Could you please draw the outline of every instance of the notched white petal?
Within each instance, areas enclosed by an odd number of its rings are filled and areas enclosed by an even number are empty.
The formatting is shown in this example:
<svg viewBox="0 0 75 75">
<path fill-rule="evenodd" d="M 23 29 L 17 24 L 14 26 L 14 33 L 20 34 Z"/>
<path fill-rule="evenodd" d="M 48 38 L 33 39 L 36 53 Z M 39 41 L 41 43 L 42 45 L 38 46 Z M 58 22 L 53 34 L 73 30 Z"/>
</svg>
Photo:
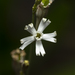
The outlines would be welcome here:
<svg viewBox="0 0 75 75">
<path fill-rule="evenodd" d="M 24 48 L 34 41 L 34 38 L 31 39 L 26 41 L 19 49 L 23 50 Z"/>
<path fill-rule="evenodd" d="M 24 43 L 19 49 L 24 50 L 25 47 L 29 45 L 29 44 L 33 42 L 34 41 L 28 41 Z"/>
<path fill-rule="evenodd" d="M 57 41 L 57 39 L 55 38 L 51 38 L 50 41 L 54 43 L 58 42 Z"/>
<path fill-rule="evenodd" d="M 44 18 L 42 20 L 43 22 L 47 22 L 45 21 L 48 19 Z"/>
<path fill-rule="evenodd" d="M 40 23 L 37 31 L 43 32 L 46 27 L 51 23 L 51 21 L 46 19 L 47 18 L 42 18 L 41 22 Z"/>
<path fill-rule="evenodd" d="M 42 39 L 47 39 L 54 38 L 57 34 L 55 30 L 53 33 L 49 33 L 43 34 Z"/>
<path fill-rule="evenodd" d="M 48 19 L 45 24 L 46 26 L 46 27 L 52 22 Z"/>
<path fill-rule="evenodd" d="M 36 41 L 36 55 L 39 55 L 40 57 L 40 54 L 43 56 L 46 54 L 43 46 L 41 41 Z"/>
<path fill-rule="evenodd" d="M 21 44 L 23 43 L 23 40 L 20 40 Z"/>
<path fill-rule="evenodd" d="M 52 22 L 48 19 L 47 22 L 50 23 Z"/>
<path fill-rule="evenodd" d="M 26 29 L 29 33 L 34 34 L 36 31 L 33 25 L 33 23 L 31 23 L 25 26 L 25 31 Z"/>
<path fill-rule="evenodd" d="M 56 37 L 54 40 L 55 44 L 57 41 Z"/>
<path fill-rule="evenodd" d="M 25 30 L 29 29 L 28 28 L 27 24 L 24 29 Z"/>
<path fill-rule="evenodd" d="M 32 28 L 33 27 L 33 23 L 29 24 L 30 27 Z"/>
<path fill-rule="evenodd" d="M 55 32 L 54 30 L 54 35 L 57 36 L 56 30 Z"/>
<path fill-rule="evenodd" d="M 34 36 L 31 36 L 23 38 L 20 40 L 21 44 L 25 43 L 26 41 L 33 40 Z"/>
<path fill-rule="evenodd" d="M 35 50 L 36 56 L 40 56 L 39 44 L 36 40 L 36 48 L 35 46 L 36 49 Z"/>
<path fill-rule="evenodd" d="M 57 42 L 56 38 L 54 38 L 57 34 L 55 30 L 53 33 L 51 33 L 43 34 L 42 39 L 48 41 L 55 43 Z"/>
<path fill-rule="evenodd" d="M 47 53 L 42 54 L 42 56 L 43 56 L 44 58 L 44 55 Z"/>
<path fill-rule="evenodd" d="M 44 40 L 49 41 L 55 43 L 57 42 L 56 38 L 52 38 L 48 39 L 45 38 Z"/>
<path fill-rule="evenodd" d="M 40 56 L 40 53 L 36 53 L 36 56 Z"/>
</svg>

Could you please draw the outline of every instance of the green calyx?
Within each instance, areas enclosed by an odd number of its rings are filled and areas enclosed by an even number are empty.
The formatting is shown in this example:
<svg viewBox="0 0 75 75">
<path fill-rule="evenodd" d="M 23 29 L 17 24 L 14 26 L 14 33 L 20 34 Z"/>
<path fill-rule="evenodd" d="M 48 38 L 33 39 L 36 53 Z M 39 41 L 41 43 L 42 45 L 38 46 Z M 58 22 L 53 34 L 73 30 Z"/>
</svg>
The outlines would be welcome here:
<svg viewBox="0 0 75 75">
<path fill-rule="evenodd" d="M 49 0 L 42 0 L 42 3 L 45 5 L 43 6 L 47 6 L 49 4 Z"/>
<path fill-rule="evenodd" d="M 41 3 L 40 2 L 43 0 L 36 0 L 35 3 L 32 8 L 34 14 L 36 11 L 37 5 Z"/>
</svg>

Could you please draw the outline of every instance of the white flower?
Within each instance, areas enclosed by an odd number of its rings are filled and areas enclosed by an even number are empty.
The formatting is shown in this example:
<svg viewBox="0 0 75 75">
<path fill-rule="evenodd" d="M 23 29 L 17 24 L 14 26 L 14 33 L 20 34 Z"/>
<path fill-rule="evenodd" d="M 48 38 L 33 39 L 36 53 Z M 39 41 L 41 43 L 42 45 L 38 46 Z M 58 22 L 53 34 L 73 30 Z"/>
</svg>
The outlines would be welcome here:
<svg viewBox="0 0 75 75">
<path fill-rule="evenodd" d="M 54 33 L 50 33 L 44 34 L 43 32 L 46 27 L 51 23 L 51 21 L 46 19 L 47 18 L 43 18 L 40 23 L 38 28 L 37 31 L 35 29 L 32 22 L 31 24 L 25 26 L 25 30 L 26 30 L 32 34 L 32 36 L 27 37 L 20 40 L 21 42 L 21 44 L 24 44 L 19 48 L 22 49 L 22 50 L 31 43 L 36 40 L 36 52 L 35 50 L 36 55 L 40 56 L 40 53 L 43 57 L 45 53 L 46 55 L 44 48 L 42 44 L 41 39 L 55 43 L 56 43 L 56 38 L 54 38 L 56 35 L 56 31 L 52 32 Z"/>
</svg>

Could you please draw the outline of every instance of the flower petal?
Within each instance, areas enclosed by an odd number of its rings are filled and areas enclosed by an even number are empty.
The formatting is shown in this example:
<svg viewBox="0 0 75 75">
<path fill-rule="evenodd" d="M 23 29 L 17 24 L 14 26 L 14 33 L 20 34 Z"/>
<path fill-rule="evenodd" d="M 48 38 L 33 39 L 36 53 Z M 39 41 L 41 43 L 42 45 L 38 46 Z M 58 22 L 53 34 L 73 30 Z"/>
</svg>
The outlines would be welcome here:
<svg viewBox="0 0 75 75">
<path fill-rule="evenodd" d="M 35 51 L 37 56 L 40 56 L 39 44 L 37 40 L 36 42 L 36 48 L 35 46 L 36 50 L 37 51 Z"/>
<path fill-rule="evenodd" d="M 40 57 L 40 52 L 43 57 L 45 53 L 46 54 L 41 41 L 36 41 L 36 55 L 39 55 Z"/>
<path fill-rule="evenodd" d="M 30 24 L 25 26 L 25 31 L 26 29 L 29 33 L 33 34 L 37 32 L 36 31 L 33 25 L 33 23 Z"/>
<path fill-rule="evenodd" d="M 55 30 L 53 33 L 43 34 L 42 39 L 44 39 L 44 40 L 56 43 L 56 38 L 53 38 L 57 35 Z"/>
<path fill-rule="evenodd" d="M 40 23 L 37 31 L 43 32 L 43 31 L 51 22 L 52 21 L 45 19 L 47 18 L 43 18 Z"/>
<path fill-rule="evenodd" d="M 57 34 L 55 30 L 53 33 L 52 33 L 43 34 L 42 38 L 43 36 L 43 40 L 44 38 L 48 39 L 56 36 Z"/>
<path fill-rule="evenodd" d="M 46 38 L 43 40 L 49 41 L 55 43 L 57 42 L 56 38 L 52 38 L 46 39 Z"/>
<path fill-rule="evenodd" d="M 26 37 L 20 40 L 21 44 L 22 44 L 27 41 L 34 38 L 34 36 L 28 36 L 30 37 Z"/>
<path fill-rule="evenodd" d="M 36 39 L 33 38 L 31 39 L 26 41 L 20 48 L 22 50 L 31 43 Z"/>
</svg>

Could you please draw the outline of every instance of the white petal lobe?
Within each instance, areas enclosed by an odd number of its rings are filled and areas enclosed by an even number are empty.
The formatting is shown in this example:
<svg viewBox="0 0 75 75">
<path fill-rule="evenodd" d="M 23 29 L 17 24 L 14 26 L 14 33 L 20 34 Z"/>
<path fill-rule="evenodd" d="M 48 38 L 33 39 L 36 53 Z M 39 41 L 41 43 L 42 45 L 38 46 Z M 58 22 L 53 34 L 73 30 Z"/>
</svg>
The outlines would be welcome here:
<svg viewBox="0 0 75 75">
<path fill-rule="evenodd" d="M 43 36 L 43 39 L 49 39 L 54 37 L 58 35 L 57 34 L 55 30 L 53 33 L 49 33 L 43 34 L 42 38 Z"/>
<path fill-rule="evenodd" d="M 25 31 L 26 29 L 29 33 L 33 34 L 37 32 L 36 31 L 33 25 L 33 23 L 29 23 L 31 24 L 25 26 Z"/>
<path fill-rule="evenodd" d="M 42 39 L 48 41 L 55 43 L 57 42 L 56 38 L 54 38 L 57 34 L 55 30 L 53 33 L 51 33 L 43 34 Z"/>
<path fill-rule="evenodd" d="M 43 18 L 40 23 L 38 29 L 38 31 L 43 32 L 46 27 L 51 23 L 51 21 L 46 19 L 47 18 Z"/>
<path fill-rule="evenodd" d="M 30 41 L 29 40 L 34 38 L 34 36 L 28 36 L 30 37 L 26 37 L 20 40 L 21 44 L 25 43 L 26 41 Z"/>
<path fill-rule="evenodd" d="M 34 38 L 31 39 L 26 41 L 20 48 L 22 50 L 27 46 L 34 41 Z"/>
<path fill-rule="evenodd" d="M 41 41 L 36 41 L 36 55 L 39 55 L 40 57 L 40 54 L 43 56 L 46 54 Z"/>
<path fill-rule="evenodd" d="M 50 39 L 45 39 L 43 40 L 49 41 L 55 43 L 57 42 L 56 38 L 48 38 Z"/>
<path fill-rule="evenodd" d="M 36 48 L 35 46 L 36 50 L 35 52 L 37 56 L 40 56 L 39 44 L 36 40 Z"/>
</svg>

